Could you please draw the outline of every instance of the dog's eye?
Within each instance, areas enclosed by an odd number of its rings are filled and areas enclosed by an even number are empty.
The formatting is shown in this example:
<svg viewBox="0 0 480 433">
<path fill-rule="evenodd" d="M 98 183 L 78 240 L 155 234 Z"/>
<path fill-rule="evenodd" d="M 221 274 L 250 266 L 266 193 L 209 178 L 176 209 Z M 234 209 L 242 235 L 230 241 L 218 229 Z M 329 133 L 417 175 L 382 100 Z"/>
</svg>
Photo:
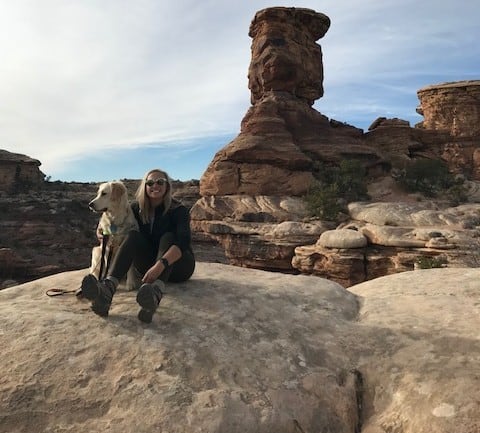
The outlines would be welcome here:
<svg viewBox="0 0 480 433">
<path fill-rule="evenodd" d="M 107 193 L 103 191 L 101 194 L 103 196 L 107 194 Z"/>
</svg>

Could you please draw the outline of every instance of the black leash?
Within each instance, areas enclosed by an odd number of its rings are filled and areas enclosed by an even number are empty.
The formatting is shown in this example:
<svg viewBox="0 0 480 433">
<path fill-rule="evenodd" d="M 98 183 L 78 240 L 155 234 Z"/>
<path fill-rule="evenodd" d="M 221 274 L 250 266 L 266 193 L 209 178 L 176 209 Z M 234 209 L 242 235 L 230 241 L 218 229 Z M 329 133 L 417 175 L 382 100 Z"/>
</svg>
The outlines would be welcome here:
<svg viewBox="0 0 480 433">
<path fill-rule="evenodd" d="M 52 288 L 54 289 L 49 289 L 46 291 L 46 295 L 50 297 L 60 296 L 60 295 L 72 293 L 76 293 L 76 292 L 81 289 L 66 290 L 64 289 Z"/>
<path fill-rule="evenodd" d="M 78 298 L 82 298 L 83 296 L 81 287 L 77 289 L 68 290 L 56 288 L 46 290 L 46 295 L 50 297 L 60 296 L 66 294 L 74 293 Z M 100 265 L 99 280 L 102 279 L 107 246 L 109 239 L 109 235 L 104 235 L 102 239 L 101 264 Z M 107 259 L 105 269 L 105 278 L 107 275 L 108 269 L 111 261 L 112 255 L 112 249 L 110 249 Z"/>
</svg>

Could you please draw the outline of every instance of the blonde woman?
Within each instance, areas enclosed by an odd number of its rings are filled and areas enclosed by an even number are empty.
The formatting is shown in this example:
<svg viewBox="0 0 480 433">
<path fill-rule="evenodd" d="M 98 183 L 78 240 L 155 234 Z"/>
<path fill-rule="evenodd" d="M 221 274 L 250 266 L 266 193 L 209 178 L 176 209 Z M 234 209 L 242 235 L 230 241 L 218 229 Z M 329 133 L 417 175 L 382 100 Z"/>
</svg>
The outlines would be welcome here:
<svg viewBox="0 0 480 433">
<path fill-rule="evenodd" d="M 150 323 L 163 295 L 162 290 L 166 281 L 179 282 L 188 280 L 194 272 L 195 260 L 191 245 L 190 217 L 188 209 L 179 202 L 172 198 L 172 181 L 164 170 L 154 169 L 145 174 L 136 192 L 136 200 L 131 205 L 139 226 L 139 232 L 131 231 L 123 242 L 114 258 L 109 275 L 100 282 L 91 273 L 82 280 L 82 294 L 92 302 L 92 311 L 103 317 L 107 317 L 112 300 L 120 280 L 125 276 L 132 264 L 143 277 L 136 299 L 141 308 L 137 316 L 142 322 Z"/>
</svg>

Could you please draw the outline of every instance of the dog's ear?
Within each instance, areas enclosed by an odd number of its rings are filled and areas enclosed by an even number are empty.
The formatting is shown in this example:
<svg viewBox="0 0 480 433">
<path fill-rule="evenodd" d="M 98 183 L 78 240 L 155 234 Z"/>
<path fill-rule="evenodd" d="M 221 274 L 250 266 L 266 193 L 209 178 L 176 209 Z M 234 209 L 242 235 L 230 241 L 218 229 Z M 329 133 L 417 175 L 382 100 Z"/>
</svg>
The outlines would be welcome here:
<svg viewBox="0 0 480 433">
<path fill-rule="evenodd" d="M 120 202 L 122 198 L 127 192 L 126 188 L 124 184 L 120 182 L 112 182 L 111 187 L 112 187 L 111 192 L 111 199 L 116 202 Z"/>
</svg>

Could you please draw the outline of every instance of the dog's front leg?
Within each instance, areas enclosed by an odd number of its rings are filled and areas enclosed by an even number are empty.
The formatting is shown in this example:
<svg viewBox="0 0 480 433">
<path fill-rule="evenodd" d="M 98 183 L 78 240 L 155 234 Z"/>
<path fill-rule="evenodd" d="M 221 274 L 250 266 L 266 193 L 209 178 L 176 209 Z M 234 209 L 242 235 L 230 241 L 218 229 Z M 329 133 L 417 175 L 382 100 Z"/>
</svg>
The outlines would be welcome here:
<svg viewBox="0 0 480 433">
<path fill-rule="evenodd" d="M 142 283 L 141 278 L 142 280 L 142 276 L 135 267 L 133 264 L 129 269 L 127 273 L 126 282 L 126 290 L 129 291 L 138 290 L 140 287 Z"/>
</svg>

